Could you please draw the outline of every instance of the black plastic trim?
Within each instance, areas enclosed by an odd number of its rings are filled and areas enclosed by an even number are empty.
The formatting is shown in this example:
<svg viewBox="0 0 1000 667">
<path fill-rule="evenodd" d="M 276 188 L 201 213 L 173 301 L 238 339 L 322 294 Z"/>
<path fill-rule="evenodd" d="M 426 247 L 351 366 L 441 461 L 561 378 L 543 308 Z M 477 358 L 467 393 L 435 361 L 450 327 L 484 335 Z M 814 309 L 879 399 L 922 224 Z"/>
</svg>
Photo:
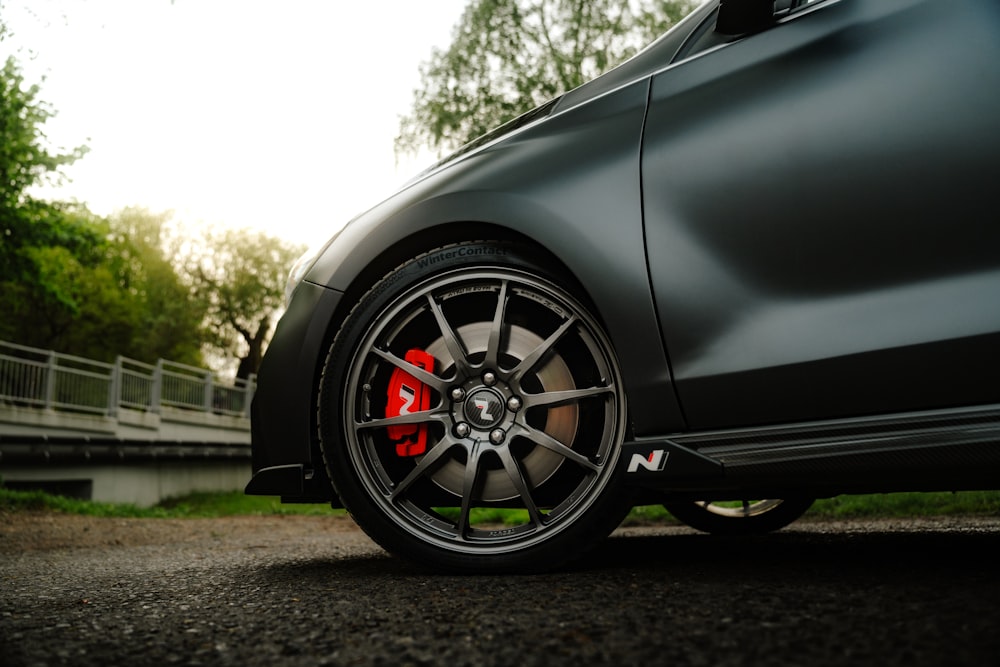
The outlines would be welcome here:
<svg viewBox="0 0 1000 667">
<path fill-rule="evenodd" d="M 302 464 L 290 464 L 263 468 L 255 473 L 243 492 L 248 495 L 280 496 L 282 503 L 316 503 L 329 504 L 333 507 L 343 507 L 338 498 L 332 494 L 329 482 L 325 475 L 316 475 L 313 470 Z"/>
<path fill-rule="evenodd" d="M 652 471 L 640 465 L 624 475 L 629 483 L 671 490 L 699 488 L 714 490 L 757 488 L 779 489 L 821 489 L 830 495 L 865 487 L 923 490 L 935 488 L 994 488 L 1000 485 L 1000 405 L 974 407 L 783 426 L 676 435 L 664 440 L 626 443 L 622 466 L 628 466 L 632 456 L 661 450 L 668 455 L 661 469 Z M 713 477 L 708 466 L 691 467 L 693 460 L 708 460 L 717 465 L 719 474 Z"/>
</svg>

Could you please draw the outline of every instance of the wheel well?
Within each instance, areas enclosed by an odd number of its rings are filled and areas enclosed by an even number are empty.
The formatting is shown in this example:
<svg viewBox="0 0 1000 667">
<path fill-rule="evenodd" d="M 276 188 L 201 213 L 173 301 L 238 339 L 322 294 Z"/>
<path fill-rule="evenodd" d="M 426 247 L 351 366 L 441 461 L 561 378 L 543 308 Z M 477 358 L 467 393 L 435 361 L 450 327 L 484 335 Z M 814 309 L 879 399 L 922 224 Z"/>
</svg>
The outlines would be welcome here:
<svg viewBox="0 0 1000 667">
<path fill-rule="evenodd" d="M 387 248 L 364 268 L 353 281 L 346 291 L 341 307 L 348 310 L 354 306 L 373 285 L 398 266 L 420 254 L 445 245 L 467 241 L 488 240 L 518 242 L 543 254 L 544 260 L 560 268 L 568 275 L 572 275 L 561 262 L 545 248 L 529 237 L 499 225 L 473 222 L 446 224 L 423 230 L 403 238 Z M 337 313 L 336 320 L 347 313 Z"/>
<path fill-rule="evenodd" d="M 557 270 L 573 280 L 579 291 L 578 296 L 591 310 L 594 316 L 605 326 L 600 313 L 573 273 L 548 249 L 529 237 L 499 225 L 475 222 L 446 224 L 423 230 L 402 239 L 388 247 L 362 270 L 347 289 L 328 327 L 322 349 L 323 356 L 329 350 L 338 331 L 338 326 L 372 286 L 394 269 L 416 256 L 444 245 L 482 239 L 520 243 L 538 253 L 541 263 Z M 317 436 L 312 443 L 313 462 L 323 462 L 319 440 Z M 318 374 L 313 383 L 314 391 L 314 403 L 318 400 L 319 382 Z M 313 423 L 313 433 L 318 433 L 318 423 Z M 324 360 L 320 359 L 316 373 Z M 317 417 L 314 411 L 313 420 Z"/>
</svg>

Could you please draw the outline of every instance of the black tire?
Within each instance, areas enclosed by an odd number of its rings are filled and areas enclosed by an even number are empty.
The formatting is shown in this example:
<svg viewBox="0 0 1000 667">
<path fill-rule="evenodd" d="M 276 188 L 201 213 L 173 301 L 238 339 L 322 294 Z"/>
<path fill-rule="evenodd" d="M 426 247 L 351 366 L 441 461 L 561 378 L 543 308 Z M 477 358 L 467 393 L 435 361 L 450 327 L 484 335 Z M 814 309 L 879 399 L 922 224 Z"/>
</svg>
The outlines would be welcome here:
<svg viewBox="0 0 1000 667">
<path fill-rule="evenodd" d="M 570 280 L 546 268 L 524 246 L 497 242 L 471 242 L 439 248 L 408 261 L 383 278 L 359 301 L 336 336 L 322 374 L 318 417 L 324 457 L 336 491 L 359 525 L 383 548 L 441 572 L 537 572 L 555 568 L 608 534 L 620 523 L 631 504 L 614 479 L 625 429 L 625 402 L 619 368 L 608 338 L 588 308 L 573 295 L 580 292 Z M 406 371 L 429 397 L 427 409 L 407 412 L 389 405 L 389 387 Z M 401 430 L 413 445 L 417 428 L 425 428 L 426 450 L 413 456 L 397 451 Z M 483 508 L 520 507 L 519 520 L 502 525 L 482 516 Z M 423 373 L 402 359 L 413 348 L 433 356 L 433 367 Z"/>
<path fill-rule="evenodd" d="M 689 526 L 701 531 L 718 535 L 748 535 L 761 534 L 778 530 L 787 526 L 802 516 L 813 505 L 814 499 L 783 499 L 746 500 L 733 502 L 685 501 L 668 502 L 663 505 L 675 518 Z"/>
</svg>

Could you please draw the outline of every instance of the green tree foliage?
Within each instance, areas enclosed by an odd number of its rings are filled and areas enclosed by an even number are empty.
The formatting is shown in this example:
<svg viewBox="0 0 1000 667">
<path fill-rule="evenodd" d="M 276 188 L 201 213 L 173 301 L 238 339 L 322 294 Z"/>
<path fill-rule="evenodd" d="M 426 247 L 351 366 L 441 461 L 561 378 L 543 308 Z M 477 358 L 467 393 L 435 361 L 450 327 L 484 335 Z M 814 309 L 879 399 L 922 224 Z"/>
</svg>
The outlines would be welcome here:
<svg viewBox="0 0 1000 667">
<path fill-rule="evenodd" d="M 173 265 L 175 255 L 162 233 L 166 215 L 155 215 L 141 209 L 126 209 L 103 221 L 83 211 L 65 215 L 92 240 L 89 244 L 42 243 L 21 248 L 21 254 L 30 264 L 30 271 L 18 280 L 4 281 L 0 289 L 0 339 L 110 362 L 118 355 L 152 363 L 161 358 L 194 365 L 202 364 L 202 323 L 206 312 L 201 302 L 191 297 L 191 289 L 181 279 Z"/>
<path fill-rule="evenodd" d="M 681 0 L 520 0 L 472 0 L 453 32 L 452 45 L 446 50 L 433 50 L 430 60 L 420 66 L 422 87 L 415 91 L 411 113 L 400 120 L 400 132 L 395 141 L 397 154 L 415 153 L 426 147 L 440 154 L 456 148 L 560 94 L 578 86 L 626 60 L 689 12 L 693 3 Z"/>
<path fill-rule="evenodd" d="M 0 282 L 6 283 L 32 279 L 37 277 L 39 256 L 30 249 L 58 245 L 75 254 L 88 255 L 100 242 L 100 238 L 86 218 L 65 205 L 40 200 L 30 195 L 30 187 L 61 178 L 61 168 L 74 162 L 87 152 L 84 146 L 66 152 L 54 153 L 49 147 L 41 126 L 55 113 L 38 98 L 39 86 L 26 84 L 17 61 L 9 56 L 0 71 Z M 0 42 L 5 30 L 0 24 Z M 58 300 L 66 295 L 52 294 Z"/>
<path fill-rule="evenodd" d="M 121 343 L 120 354 L 145 361 L 161 358 L 193 365 L 204 364 L 201 351 L 204 336 L 203 323 L 207 312 L 204 303 L 194 297 L 192 288 L 179 272 L 183 239 L 177 234 L 170 234 L 170 215 L 166 213 L 155 214 L 145 209 L 132 207 L 119 211 L 109 219 L 109 241 L 105 264 L 114 274 L 118 290 L 127 298 L 131 308 L 131 339 Z"/>
<path fill-rule="evenodd" d="M 283 306 L 284 290 L 288 271 L 295 259 L 305 251 L 304 247 L 292 245 L 259 231 L 231 230 L 206 230 L 202 239 L 189 249 L 186 271 L 193 285 L 194 294 L 206 307 L 207 340 L 214 353 L 225 358 L 238 358 L 237 378 L 246 378 L 258 371 L 275 316 Z"/>
<path fill-rule="evenodd" d="M 100 268 L 105 242 L 102 228 L 96 219 L 83 209 L 65 204 L 44 201 L 30 194 L 31 187 L 60 179 L 62 167 L 71 164 L 87 151 L 82 146 L 67 152 L 52 152 L 41 127 L 55 113 L 38 99 L 39 85 L 27 85 L 16 60 L 9 56 L 0 71 L 0 313 L 0 337 L 41 346 L 58 344 L 70 333 L 72 319 L 89 320 L 83 304 L 91 293 L 108 298 L 107 288 L 113 285 L 112 276 Z M 114 311 L 116 306 L 109 302 L 98 307 Z M 0 24 L 0 41 L 6 31 Z"/>
<path fill-rule="evenodd" d="M 49 148 L 42 126 L 55 112 L 38 99 L 39 85 L 27 85 L 16 61 L 9 57 L 0 71 L 0 339 L 101 360 L 113 360 L 118 354 L 149 363 L 161 358 L 196 365 L 204 364 L 202 352 L 206 342 L 216 358 L 239 357 L 241 378 L 257 371 L 274 315 L 281 306 L 286 272 L 301 250 L 267 236 L 246 231 L 208 232 L 197 244 L 172 232 L 169 216 L 135 208 L 125 209 L 106 219 L 98 218 L 81 206 L 41 200 L 31 194 L 33 187 L 62 177 L 60 170 L 86 154 L 85 147 L 57 153 Z M 0 41 L 6 31 L 0 21 Z"/>
<path fill-rule="evenodd" d="M 50 149 L 42 127 L 55 113 L 39 98 L 40 86 L 26 83 L 16 59 L 9 57 L 0 71 L 0 320 L 0 339 L 108 361 L 119 354 L 148 362 L 161 357 L 189 363 L 201 363 L 200 327 L 205 311 L 189 295 L 166 255 L 161 235 L 164 219 L 141 211 L 126 211 L 109 221 L 94 216 L 82 206 L 43 200 L 32 194 L 33 187 L 62 179 L 61 169 L 86 154 L 85 146 L 61 153 Z M 0 23 L 0 40 L 6 29 Z"/>
<path fill-rule="evenodd" d="M 17 256 L 25 268 L 13 279 L 4 280 L 0 288 L 0 309 L 5 315 L 0 326 L 0 337 L 33 346 L 48 348 L 99 359 L 110 360 L 115 345 L 128 339 L 131 328 L 129 304 L 117 287 L 113 273 L 103 262 L 107 246 L 105 239 L 98 233 L 100 223 L 92 222 L 87 214 L 81 212 L 75 224 L 85 231 L 81 235 L 88 243 L 35 242 L 31 245 L 21 244 Z"/>
</svg>

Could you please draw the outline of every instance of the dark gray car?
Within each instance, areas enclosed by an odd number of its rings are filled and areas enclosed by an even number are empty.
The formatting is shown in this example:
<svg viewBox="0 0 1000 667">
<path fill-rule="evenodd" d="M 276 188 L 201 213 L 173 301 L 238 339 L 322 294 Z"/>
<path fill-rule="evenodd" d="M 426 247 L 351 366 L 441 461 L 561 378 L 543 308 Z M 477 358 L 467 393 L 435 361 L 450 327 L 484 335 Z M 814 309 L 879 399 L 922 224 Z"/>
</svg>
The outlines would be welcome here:
<svg viewBox="0 0 1000 667">
<path fill-rule="evenodd" d="M 611 531 L 634 504 L 662 503 L 684 522 L 712 533 L 753 533 L 781 528 L 800 516 L 816 497 L 865 491 L 1000 488 L 1000 234 L 993 189 L 1000 183 L 1000 3 L 991 0 L 820 0 L 811 2 L 708 1 L 631 61 L 478 140 L 356 219 L 293 270 L 290 302 L 264 360 L 253 408 L 254 475 L 246 492 L 281 496 L 284 502 L 341 502 L 372 537 L 389 550 L 443 571 L 537 571 L 560 565 Z M 501 524 L 494 509 L 518 509 Z"/>
</svg>

